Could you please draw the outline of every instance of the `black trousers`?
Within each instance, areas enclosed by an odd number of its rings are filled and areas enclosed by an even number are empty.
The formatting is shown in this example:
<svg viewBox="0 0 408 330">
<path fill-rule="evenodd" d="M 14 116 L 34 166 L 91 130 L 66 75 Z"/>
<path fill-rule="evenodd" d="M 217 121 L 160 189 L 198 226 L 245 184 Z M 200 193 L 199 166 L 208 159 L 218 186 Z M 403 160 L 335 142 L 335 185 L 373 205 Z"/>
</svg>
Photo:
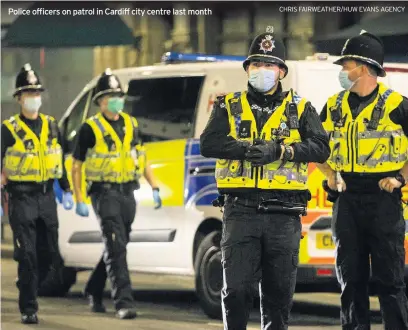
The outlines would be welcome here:
<svg viewBox="0 0 408 330">
<path fill-rule="evenodd" d="M 37 239 L 36 246 L 37 254 L 38 276 L 38 286 L 40 289 L 41 285 L 50 273 L 52 264 L 51 254 L 49 252 L 47 241 L 47 228 L 43 220 L 44 219 L 38 219 L 37 224 L 36 233 L 37 231 Z"/>
<path fill-rule="evenodd" d="M 14 258 L 18 263 L 18 275 L 17 286 L 19 290 L 19 308 L 21 313 L 31 314 L 38 311 L 37 294 L 39 282 L 38 277 L 45 278 L 51 266 L 55 269 L 60 269 L 63 265 L 63 261 L 59 251 L 58 242 L 58 224 L 57 207 L 53 190 L 51 189 L 44 193 L 43 191 L 20 192 L 15 188 L 9 194 L 9 215 L 10 225 L 13 232 L 14 250 Z"/>
<path fill-rule="evenodd" d="M 222 237 L 221 243 L 223 274 L 222 303 L 224 328 L 230 330 L 245 330 L 248 322 L 250 311 L 253 306 L 253 285 L 255 281 L 260 282 L 261 312 L 262 316 L 261 321 L 263 330 L 277 330 L 288 329 L 288 321 L 294 295 L 299 255 L 299 247 L 301 236 L 301 224 L 300 217 L 283 214 L 264 214 L 258 213 L 252 201 L 238 200 L 228 197 L 224 209 Z M 256 275 L 261 273 L 261 279 Z"/>
<path fill-rule="evenodd" d="M 370 330 L 368 283 L 370 276 L 370 255 L 371 257 L 372 276 L 377 288 L 385 329 L 390 330 L 401 330 L 408 329 L 408 306 L 404 280 L 405 258 L 404 242 L 405 236 L 405 222 L 403 218 L 400 194 L 380 191 L 369 194 L 342 193 L 335 202 L 333 208 L 333 220 L 332 224 L 333 238 L 336 244 L 336 268 L 338 280 L 342 288 L 341 303 L 341 322 L 343 330 Z"/>
<path fill-rule="evenodd" d="M 98 298 L 102 298 L 107 276 L 111 283 L 111 293 L 116 310 L 133 307 L 133 300 L 131 283 L 127 263 L 127 246 L 130 236 L 131 228 L 136 212 L 136 202 L 134 196 L 133 191 L 123 192 L 116 190 L 104 190 L 91 194 L 93 208 L 99 219 L 101 227 L 105 248 L 103 255 L 90 277 L 85 289 L 86 292 L 93 295 Z"/>
</svg>

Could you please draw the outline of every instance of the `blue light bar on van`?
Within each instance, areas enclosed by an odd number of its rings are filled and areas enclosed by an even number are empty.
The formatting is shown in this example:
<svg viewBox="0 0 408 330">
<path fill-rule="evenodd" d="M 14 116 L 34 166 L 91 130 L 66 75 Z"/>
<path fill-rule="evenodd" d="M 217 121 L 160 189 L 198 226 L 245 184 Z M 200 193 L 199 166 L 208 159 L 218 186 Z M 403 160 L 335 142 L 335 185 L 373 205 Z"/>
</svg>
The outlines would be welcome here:
<svg viewBox="0 0 408 330">
<path fill-rule="evenodd" d="M 247 58 L 243 56 L 227 55 L 218 55 L 196 54 L 189 54 L 173 52 L 166 52 L 162 57 L 162 63 L 168 63 L 166 64 L 175 63 L 198 62 L 213 62 L 234 61 L 243 61 Z"/>
</svg>

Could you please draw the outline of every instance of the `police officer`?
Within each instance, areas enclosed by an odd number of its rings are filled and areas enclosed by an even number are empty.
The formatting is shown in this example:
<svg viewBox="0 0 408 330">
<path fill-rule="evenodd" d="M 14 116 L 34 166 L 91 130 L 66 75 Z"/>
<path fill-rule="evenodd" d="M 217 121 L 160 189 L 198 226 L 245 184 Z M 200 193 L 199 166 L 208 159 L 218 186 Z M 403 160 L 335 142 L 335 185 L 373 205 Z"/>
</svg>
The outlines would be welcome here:
<svg viewBox="0 0 408 330">
<path fill-rule="evenodd" d="M 73 156 L 74 160 L 72 172 L 77 204 L 76 213 L 82 216 L 88 216 L 88 209 L 82 197 L 82 168 L 85 164 L 85 171 L 86 181 L 91 184 L 89 191 L 95 213 L 99 218 L 105 245 L 105 251 L 89 280 L 84 292 L 89 296 L 92 312 L 105 312 L 102 300 L 106 280 L 109 276 L 112 288 L 112 296 L 118 317 L 122 319 L 131 319 L 137 316 L 133 306 L 132 290 L 126 257 L 126 248 L 129 238 L 136 211 L 136 204 L 134 193 L 139 187 L 138 179 L 143 173 L 153 190 L 153 198 L 158 209 L 161 205 L 161 201 L 158 188 L 153 176 L 152 170 L 146 163 L 146 158 L 139 137 L 139 130 L 137 120 L 122 111 L 124 106 L 124 93 L 118 78 L 108 68 L 98 80 L 93 99 L 94 103 L 100 107 L 100 113 L 88 119 L 80 129 L 76 147 Z"/>
<path fill-rule="evenodd" d="M 4 176 L 2 175 L 2 185 L 6 185 L 9 196 L 9 218 L 14 240 L 14 257 L 18 264 L 18 277 L 17 286 L 19 290 L 19 308 L 22 315 L 21 321 L 25 324 L 31 324 L 38 323 L 37 313 L 38 309 L 37 297 L 38 281 L 38 264 L 45 255 L 37 255 L 36 249 L 38 237 L 44 237 L 51 261 L 52 268 L 48 274 L 49 277 L 56 276 L 58 271 L 62 269 L 63 261 L 58 248 L 58 222 L 56 202 L 53 186 L 54 180 L 58 179 L 63 191 L 63 202 L 65 209 L 71 209 L 73 205 L 72 195 L 64 166 L 61 138 L 56 121 L 53 117 L 39 112 L 42 102 L 41 94 L 44 90 L 39 77 L 29 64 L 26 64 L 17 76 L 14 95 L 21 107 L 21 112 L 4 121 L 2 127 L 1 163 L 4 167 Z"/>
<path fill-rule="evenodd" d="M 325 162 L 329 155 L 328 139 L 315 109 L 309 102 L 292 91 L 284 92 L 280 81 L 288 74 L 284 44 L 271 33 L 259 34 L 253 41 L 247 58 L 242 64 L 249 77 L 248 90 L 217 98 L 209 121 L 200 139 L 201 154 L 205 157 L 217 158 L 215 178 L 218 189 L 225 200 L 221 246 L 224 285 L 222 291 L 222 304 L 225 329 L 245 330 L 253 298 L 251 290 L 256 275 L 261 269 L 262 275 L 260 288 L 262 320 L 262 329 L 287 329 L 296 280 L 301 229 L 300 213 L 304 213 L 310 194 L 307 185 L 307 162 Z M 223 197 L 219 199 L 221 206 Z"/>
<path fill-rule="evenodd" d="M 370 329 L 368 283 L 370 275 L 370 256 L 373 277 L 378 291 L 385 329 L 408 329 L 408 308 L 404 280 L 405 256 L 404 246 L 405 224 L 402 213 L 401 196 L 401 188 L 407 183 L 408 173 L 407 153 L 408 149 L 408 99 L 377 81 L 377 77 L 385 77 L 386 73 L 383 67 L 384 51 L 381 39 L 363 30 L 361 34 L 348 40 L 344 46 L 340 59 L 334 63 L 343 67 L 338 77 L 343 90 L 329 98 L 321 113 L 321 120 L 330 137 L 331 155 L 327 163 L 318 166 L 327 177 L 328 188 L 334 197 L 332 230 L 337 249 L 336 267 L 338 280 L 342 287 L 341 306 L 341 321 L 343 329 Z"/>
</svg>

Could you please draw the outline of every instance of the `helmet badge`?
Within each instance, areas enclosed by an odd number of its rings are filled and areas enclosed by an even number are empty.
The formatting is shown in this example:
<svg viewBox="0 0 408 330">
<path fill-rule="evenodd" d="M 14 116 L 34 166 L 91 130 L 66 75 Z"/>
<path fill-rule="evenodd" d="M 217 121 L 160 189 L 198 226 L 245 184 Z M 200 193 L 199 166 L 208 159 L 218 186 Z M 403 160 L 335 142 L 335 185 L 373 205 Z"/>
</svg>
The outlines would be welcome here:
<svg viewBox="0 0 408 330">
<path fill-rule="evenodd" d="M 273 37 L 270 35 L 266 35 L 264 39 L 263 38 L 260 44 L 259 43 L 260 48 L 264 53 L 269 52 L 271 52 L 275 47 L 274 43 L 276 42 L 273 39 L 272 41 Z"/>
<path fill-rule="evenodd" d="M 34 73 L 35 72 L 31 70 L 27 72 L 27 80 L 30 85 L 34 85 L 38 82 L 37 78 Z"/>
<path fill-rule="evenodd" d="M 119 84 L 119 83 L 115 77 L 114 76 L 110 76 L 109 79 L 109 86 L 111 89 L 115 89 L 118 88 Z"/>
</svg>

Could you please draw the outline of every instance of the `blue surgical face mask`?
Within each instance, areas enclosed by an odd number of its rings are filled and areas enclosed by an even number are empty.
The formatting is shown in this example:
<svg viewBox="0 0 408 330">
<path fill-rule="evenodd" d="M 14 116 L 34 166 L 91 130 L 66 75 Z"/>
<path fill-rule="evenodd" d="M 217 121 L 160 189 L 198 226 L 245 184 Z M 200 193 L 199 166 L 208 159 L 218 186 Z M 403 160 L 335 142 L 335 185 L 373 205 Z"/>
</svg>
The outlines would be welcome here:
<svg viewBox="0 0 408 330">
<path fill-rule="evenodd" d="M 262 68 L 258 68 L 260 69 L 251 69 L 249 72 L 249 83 L 257 90 L 264 93 L 270 91 L 275 85 L 277 81 L 277 74 L 275 70 L 270 70 Z"/>
<path fill-rule="evenodd" d="M 112 97 L 110 98 L 109 98 L 107 107 L 108 111 L 112 112 L 113 113 L 118 113 L 123 110 L 124 104 L 124 99 L 121 97 Z"/>
<path fill-rule="evenodd" d="M 343 71 L 343 70 L 339 72 L 339 80 L 341 87 L 345 89 L 346 90 L 350 90 L 357 82 L 360 78 L 358 78 L 354 81 L 351 81 L 349 78 L 349 73 L 356 69 L 357 67 L 349 71 Z"/>
<path fill-rule="evenodd" d="M 23 106 L 26 111 L 30 113 L 34 113 L 38 112 L 42 104 L 42 101 L 41 96 L 36 96 L 34 97 L 27 97 L 24 99 Z"/>
</svg>

